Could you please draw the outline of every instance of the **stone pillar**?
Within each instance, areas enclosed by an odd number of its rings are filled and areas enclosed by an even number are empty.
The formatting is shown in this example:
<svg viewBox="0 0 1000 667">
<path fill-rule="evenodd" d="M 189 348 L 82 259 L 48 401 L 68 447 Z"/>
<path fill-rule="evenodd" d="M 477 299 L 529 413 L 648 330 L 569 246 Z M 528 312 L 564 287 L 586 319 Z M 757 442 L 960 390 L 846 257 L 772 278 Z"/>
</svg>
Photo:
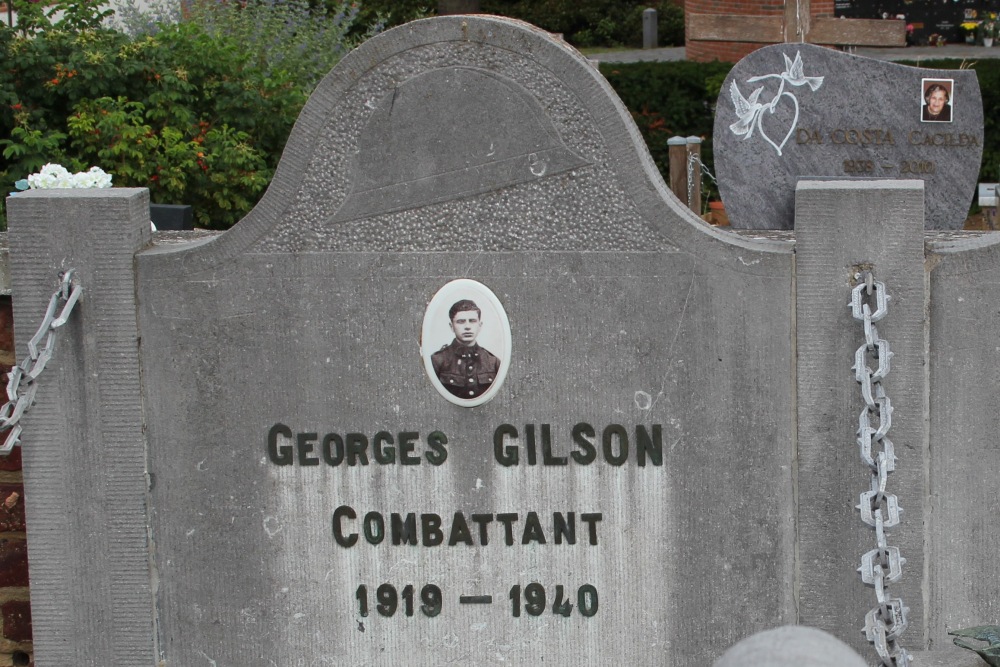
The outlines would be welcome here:
<svg viewBox="0 0 1000 667">
<path fill-rule="evenodd" d="M 37 665 L 153 665 L 157 663 L 146 498 L 148 488 L 139 373 L 134 267 L 134 253 L 150 242 L 148 190 L 140 189 L 28 191 L 7 199 L 17 352 L 19 360 L 26 356 L 26 345 L 39 324 L 62 269 L 75 268 L 84 293 L 67 325 L 58 330 L 54 356 L 39 379 L 35 406 L 23 417 L 22 451 L 29 546 L 29 566 L 35 659 Z"/>
<path fill-rule="evenodd" d="M 643 11 L 642 19 L 643 33 L 643 49 L 653 49 L 658 47 L 658 15 L 656 9 L 648 8 Z"/>
<path fill-rule="evenodd" d="M 923 649 L 923 577 L 925 466 L 927 454 L 927 290 L 925 285 L 923 181 L 914 180 L 800 181 L 796 191 L 795 226 L 796 247 L 795 326 L 798 425 L 797 518 L 800 541 L 796 581 L 799 592 L 799 623 L 828 631 L 871 659 L 875 654 L 859 630 L 876 599 L 874 590 L 864 585 L 858 575 L 862 554 L 875 548 L 876 533 L 862 522 L 858 508 L 860 494 L 870 488 L 869 468 L 861 461 L 856 433 L 864 403 L 852 368 L 857 348 L 864 342 L 864 333 L 848 308 L 854 274 L 860 266 L 872 266 L 875 278 L 884 282 L 890 298 L 888 315 L 877 324 L 880 336 L 889 341 L 892 355 L 890 372 L 882 383 L 893 405 L 890 437 L 898 459 L 895 472 L 888 476 L 887 491 L 896 494 L 904 512 L 900 526 L 887 531 L 889 545 L 898 546 L 905 561 L 900 582 L 891 586 L 892 597 L 901 597 L 909 608 L 909 629 L 899 641 L 904 648 Z"/>
</svg>

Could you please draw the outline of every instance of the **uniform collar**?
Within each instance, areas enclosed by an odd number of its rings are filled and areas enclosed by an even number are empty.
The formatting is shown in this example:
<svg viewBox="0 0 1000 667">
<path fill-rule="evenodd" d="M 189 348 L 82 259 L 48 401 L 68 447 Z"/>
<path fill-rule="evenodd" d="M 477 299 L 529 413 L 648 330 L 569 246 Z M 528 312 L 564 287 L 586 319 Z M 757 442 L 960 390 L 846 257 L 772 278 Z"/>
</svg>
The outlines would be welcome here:
<svg viewBox="0 0 1000 667">
<path fill-rule="evenodd" d="M 461 343 L 455 338 L 449 347 L 450 347 L 453 352 L 459 356 L 464 356 L 467 354 L 477 354 L 480 350 L 478 343 L 475 343 L 471 346 L 466 346 Z"/>
</svg>

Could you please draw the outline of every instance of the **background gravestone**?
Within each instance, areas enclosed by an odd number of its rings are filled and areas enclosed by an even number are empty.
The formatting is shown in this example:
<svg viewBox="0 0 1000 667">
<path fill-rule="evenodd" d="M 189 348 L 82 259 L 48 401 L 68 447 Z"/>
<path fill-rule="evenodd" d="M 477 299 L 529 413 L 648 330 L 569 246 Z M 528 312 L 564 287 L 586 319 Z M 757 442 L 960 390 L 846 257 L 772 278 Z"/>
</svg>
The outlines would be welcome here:
<svg viewBox="0 0 1000 667">
<path fill-rule="evenodd" d="M 930 70 L 859 57 L 807 44 L 784 44 L 761 48 L 740 61 L 727 76 L 717 104 L 714 131 L 715 160 L 721 194 L 732 226 L 751 229 L 791 229 L 794 215 L 794 188 L 799 179 L 813 177 L 923 179 L 927 189 L 925 220 L 927 229 L 961 229 L 977 186 L 983 141 L 983 110 L 978 80 L 973 70 Z M 938 84 L 949 101 L 935 121 L 926 111 L 927 90 Z"/>
</svg>

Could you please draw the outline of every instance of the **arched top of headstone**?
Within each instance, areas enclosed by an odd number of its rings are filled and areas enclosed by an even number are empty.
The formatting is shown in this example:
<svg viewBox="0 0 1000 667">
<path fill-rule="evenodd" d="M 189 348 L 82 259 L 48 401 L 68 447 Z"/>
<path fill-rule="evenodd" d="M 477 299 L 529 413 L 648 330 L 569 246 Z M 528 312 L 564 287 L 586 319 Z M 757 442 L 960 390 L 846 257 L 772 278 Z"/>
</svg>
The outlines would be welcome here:
<svg viewBox="0 0 1000 667">
<path fill-rule="evenodd" d="M 787 244 L 739 238 L 704 225 L 668 191 L 626 109 L 594 66 L 564 42 L 528 24 L 492 16 L 454 16 L 417 21 L 376 36 L 345 57 L 315 90 L 295 125 L 271 186 L 256 208 L 232 230 L 212 241 L 181 248 L 157 248 L 151 254 L 182 252 L 181 270 L 208 268 L 243 253 L 348 251 L 618 251 L 683 249 L 699 253 L 700 244 L 711 244 L 734 257 L 749 250 L 788 252 Z"/>
<path fill-rule="evenodd" d="M 961 229 L 977 185 L 983 145 L 983 106 L 977 76 L 973 70 L 935 70 L 864 58 L 809 44 L 782 44 L 761 48 L 740 61 L 727 76 L 719 96 L 714 129 L 714 154 L 721 194 L 732 226 L 747 229 L 792 229 L 794 217 L 794 190 L 801 178 L 919 179 L 925 182 L 925 228 L 930 229 Z"/>
<path fill-rule="evenodd" d="M 385 95 L 361 132 L 351 166 L 353 177 L 350 193 L 332 219 L 337 222 L 405 210 L 539 180 L 593 164 L 566 147 L 537 100 L 516 82 L 485 70 L 463 67 L 448 67 L 429 71 L 410 78 Z M 434 119 L 431 123 L 413 122 L 421 117 Z"/>
</svg>

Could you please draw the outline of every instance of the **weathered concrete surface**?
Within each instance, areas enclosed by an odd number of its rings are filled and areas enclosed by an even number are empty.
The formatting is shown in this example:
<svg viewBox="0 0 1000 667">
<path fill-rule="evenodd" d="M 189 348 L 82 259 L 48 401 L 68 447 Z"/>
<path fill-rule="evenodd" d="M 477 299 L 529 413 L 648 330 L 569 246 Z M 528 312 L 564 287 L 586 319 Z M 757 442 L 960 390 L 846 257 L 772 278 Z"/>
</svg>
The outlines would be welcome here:
<svg viewBox="0 0 1000 667">
<path fill-rule="evenodd" d="M 973 240 L 959 241 L 941 248 L 927 259 L 930 270 L 930 441 L 927 510 L 929 516 L 928 593 L 931 604 L 925 630 L 931 649 L 952 644 L 947 631 L 996 622 L 1000 616 L 1000 570 L 997 566 L 997 518 L 1000 514 L 1000 498 L 996 492 L 1000 457 L 997 435 L 1000 430 L 1000 392 L 996 390 L 1000 355 L 1000 250 L 995 234 Z"/>
<path fill-rule="evenodd" d="M 987 663 L 974 652 L 953 646 L 943 646 L 933 651 L 910 651 L 913 667 L 988 667 Z"/>
<path fill-rule="evenodd" d="M 978 80 L 973 70 L 936 70 L 909 67 L 855 56 L 808 44 L 783 44 L 761 48 L 740 61 L 728 74 L 717 103 L 714 136 L 715 159 L 720 191 L 733 227 L 791 229 L 795 213 L 794 192 L 798 179 L 816 177 L 918 179 L 926 183 L 925 222 L 927 229 L 961 229 L 977 184 L 983 145 L 983 110 Z M 948 122 L 924 122 L 921 107 L 930 80 L 949 80 L 950 102 Z"/>
</svg>

